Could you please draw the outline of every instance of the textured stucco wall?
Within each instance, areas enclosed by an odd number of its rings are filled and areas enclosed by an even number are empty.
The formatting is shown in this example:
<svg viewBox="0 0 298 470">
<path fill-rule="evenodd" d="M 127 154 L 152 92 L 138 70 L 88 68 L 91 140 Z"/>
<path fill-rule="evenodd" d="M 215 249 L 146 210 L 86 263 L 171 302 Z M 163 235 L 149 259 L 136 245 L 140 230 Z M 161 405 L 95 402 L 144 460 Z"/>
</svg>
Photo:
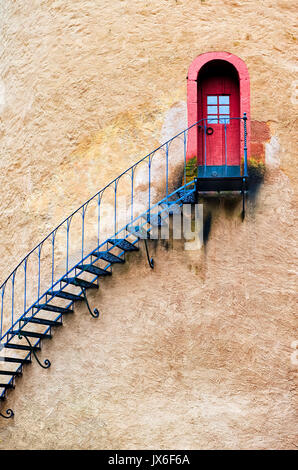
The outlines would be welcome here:
<svg viewBox="0 0 298 470">
<path fill-rule="evenodd" d="M 113 278 L 102 280 L 98 294 L 88 294 L 91 305 L 100 309 L 103 315 L 97 321 L 91 318 L 84 305 L 76 306 L 74 315 L 67 317 L 62 328 L 57 329 L 51 341 L 45 341 L 40 357 L 50 359 L 53 365 L 45 372 L 35 363 L 28 366 L 5 405 L 14 408 L 14 420 L 0 421 L 0 448 L 92 449 L 175 448 L 240 449 L 294 449 L 297 444 L 297 366 L 290 360 L 293 353 L 291 343 L 296 339 L 295 266 L 295 233 L 293 195 L 288 179 L 279 169 L 271 170 L 256 202 L 251 199 L 245 223 L 240 220 L 241 204 L 226 200 L 215 200 L 204 206 L 206 220 L 212 221 L 209 241 L 201 251 L 184 251 L 183 242 L 175 241 L 174 248 L 151 244 L 149 249 L 155 260 L 154 272 L 147 265 L 144 251 L 127 256 L 128 264 L 114 268 Z"/>
<path fill-rule="evenodd" d="M 59 222 L 79 204 L 139 157 L 154 149 L 160 138 L 160 130 L 168 108 L 177 101 L 186 101 L 186 74 L 191 61 L 200 53 L 215 50 L 226 50 L 240 56 L 247 64 L 251 79 L 251 99 L 252 119 L 269 122 L 272 134 L 277 134 L 281 144 L 281 163 L 287 173 L 291 177 L 295 148 L 294 142 L 295 128 L 293 123 L 295 108 L 291 100 L 296 70 L 295 1 L 281 0 L 273 2 L 208 0 L 204 2 L 196 1 L 104 1 L 85 0 L 70 2 L 65 0 L 39 1 L 1 0 L 1 43 L 0 78 L 2 93 L 0 142 L 1 150 L 1 254 L 0 279 L 4 277 L 42 236 Z"/>
<path fill-rule="evenodd" d="M 186 75 L 190 63 L 199 53 L 225 50 L 240 56 L 248 66 L 251 82 L 251 118 L 269 127 L 271 139 L 265 146 L 269 171 L 265 185 L 243 226 L 237 212 L 215 208 L 211 233 L 206 250 L 190 255 L 178 247 L 172 252 L 158 251 L 156 271 L 151 273 L 142 259 L 119 272 L 92 301 L 102 309 L 104 316 L 95 324 L 79 306 L 75 315 L 45 348 L 42 354 L 53 360 L 53 368 L 45 373 L 35 366 L 29 367 L 7 403 L 16 410 L 15 422 L 0 422 L 0 448 L 131 448 L 135 447 L 194 448 L 265 448 L 294 448 L 295 368 L 290 360 L 294 329 L 294 226 L 297 174 L 295 166 L 297 100 L 295 96 L 296 64 L 295 1 L 168 0 L 136 1 L 55 0 L 41 1 L 0 0 L 0 180 L 1 210 L 0 279 L 4 279 L 24 255 L 49 231 L 79 204 L 128 166 L 185 125 Z"/>
</svg>

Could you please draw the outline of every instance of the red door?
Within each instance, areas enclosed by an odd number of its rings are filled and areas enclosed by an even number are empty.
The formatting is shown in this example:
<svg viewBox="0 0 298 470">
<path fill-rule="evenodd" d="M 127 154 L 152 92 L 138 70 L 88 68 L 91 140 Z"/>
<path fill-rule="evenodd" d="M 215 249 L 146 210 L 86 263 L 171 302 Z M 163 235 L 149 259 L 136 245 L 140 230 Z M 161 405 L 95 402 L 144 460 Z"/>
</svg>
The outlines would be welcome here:
<svg viewBox="0 0 298 470">
<path fill-rule="evenodd" d="M 212 67 L 208 74 L 208 70 L 199 82 L 200 91 L 199 96 L 199 116 L 204 119 L 204 128 L 199 128 L 199 147 L 200 151 L 199 160 L 199 165 L 208 167 L 207 176 L 222 176 L 234 174 L 230 167 L 240 167 L 240 125 L 239 116 L 240 109 L 239 94 L 239 85 L 237 76 L 228 69 L 220 69 Z"/>
</svg>

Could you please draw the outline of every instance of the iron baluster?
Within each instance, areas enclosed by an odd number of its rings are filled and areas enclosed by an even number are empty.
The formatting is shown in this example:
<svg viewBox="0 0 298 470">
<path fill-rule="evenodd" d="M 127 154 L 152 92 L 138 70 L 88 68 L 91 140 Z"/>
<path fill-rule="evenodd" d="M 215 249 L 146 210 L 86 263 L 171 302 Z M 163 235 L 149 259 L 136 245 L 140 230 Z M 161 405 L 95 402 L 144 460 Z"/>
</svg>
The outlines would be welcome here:
<svg viewBox="0 0 298 470">
<path fill-rule="evenodd" d="M 42 245 L 41 243 L 38 247 L 38 300 L 40 297 L 40 291 L 41 275 L 41 251 Z"/>
<path fill-rule="evenodd" d="M 11 320 L 13 326 L 14 320 L 14 293 L 15 279 L 16 271 L 14 271 L 12 278 L 12 297 L 11 314 Z"/>
<path fill-rule="evenodd" d="M 207 138 L 206 140 L 207 131 L 206 124 L 204 120 L 204 176 L 206 176 L 207 168 L 207 150 L 206 146 Z"/>
<path fill-rule="evenodd" d="M 99 246 L 100 240 L 100 210 L 101 198 L 101 194 L 98 194 L 97 208 L 98 212 L 97 217 L 97 246 Z"/>
<path fill-rule="evenodd" d="M 131 172 L 131 224 L 133 221 L 133 216 L 134 210 L 133 211 L 134 194 L 134 167 L 132 167 Z"/>
<path fill-rule="evenodd" d="M 66 222 L 67 224 L 66 229 L 67 233 L 66 250 L 67 250 L 66 255 L 66 273 L 68 273 L 69 267 L 69 234 L 71 219 L 72 221 L 71 217 L 69 218 L 68 218 Z"/>
<path fill-rule="evenodd" d="M 247 115 L 245 111 L 243 116 L 244 126 L 244 176 L 246 177 L 248 176 L 247 161 Z"/>
<path fill-rule="evenodd" d="M 85 206 L 83 206 L 82 211 L 82 244 L 81 248 L 82 260 L 84 257 L 84 238 L 85 222 L 85 210 L 86 212 Z"/>
<path fill-rule="evenodd" d="M 117 179 L 114 184 L 114 232 L 116 235 L 117 231 L 117 186 L 118 184 Z"/>
<path fill-rule="evenodd" d="M 169 150 L 168 141 L 166 144 L 166 198 L 168 198 L 168 148 Z"/>
<path fill-rule="evenodd" d="M 184 151 L 184 187 L 186 184 L 186 131 L 184 131 L 183 135 Z"/>
<path fill-rule="evenodd" d="M 224 119 L 224 127 L 225 143 L 225 176 L 227 176 L 227 126 L 226 119 Z"/>
<path fill-rule="evenodd" d="M 54 258 L 55 254 L 54 256 L 55 248 L 55 238 L 56 234 L 55 230 L 52 234 L 52 241 L 51 239 L 52 247 L 52 275 L 51 273 L 52 279 L 52 284 L 51 284 L 53 287 L 54 283 Z"/>
<path fill-rule="evenodd" d="M 26 307 L 27 285 L 27 263 L 28 257 L 27 257 L 24 262 L 24 312 L 26 311 Z"/>
<path fill-rule="evenodd" d="M 151 158 L 149 154 L 148 168 L 148 172 L 149 172 L 148 176 L 149 180 L 148 191 L 148 208 L 149 222 L 150 224 L 150 220 L 151 212 L 150 214 L 151 208 Z"/>
<path fill-rule="evenodd" d="M 6 284 L 5 283 L 1 290 L 1 316 L 0 333 L 0 338 L 2 337 L 3 327 L 3 321 L 4 305 L 4 296 L 5 288 Z"/>
</svg>

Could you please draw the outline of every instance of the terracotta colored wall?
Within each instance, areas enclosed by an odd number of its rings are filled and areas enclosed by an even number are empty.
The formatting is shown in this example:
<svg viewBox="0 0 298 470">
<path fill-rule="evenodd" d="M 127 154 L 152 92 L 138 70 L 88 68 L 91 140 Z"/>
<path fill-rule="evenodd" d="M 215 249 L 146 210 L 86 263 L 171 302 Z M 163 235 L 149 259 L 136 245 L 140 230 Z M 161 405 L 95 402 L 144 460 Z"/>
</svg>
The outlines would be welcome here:
<svg viewBox="0 0 298 470">
<path fill-rule="evenodd" d="M 269 141 L 271 136 L 270 131 L 269 125 L 265 122 L 256 121 L 252 121 L 251 124 L 251 156 L 258 161 L 265 161 L 265 144 Z"/>
</svg>

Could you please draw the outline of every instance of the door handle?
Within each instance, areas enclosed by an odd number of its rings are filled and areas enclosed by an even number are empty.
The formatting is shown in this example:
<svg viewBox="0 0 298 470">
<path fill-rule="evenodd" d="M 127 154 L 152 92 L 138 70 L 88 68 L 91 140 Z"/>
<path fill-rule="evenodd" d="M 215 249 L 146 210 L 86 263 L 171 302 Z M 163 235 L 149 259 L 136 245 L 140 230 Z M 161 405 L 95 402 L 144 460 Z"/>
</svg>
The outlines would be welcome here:
<svg viewBox="0 0 298 470">
<path fill-rule="evenodd" d="M 206 134 L 208 135 L 212 135 L 214 131 L 215 130 L 211 127 L 207 127 L 206 130 Z"/>
</svg>

